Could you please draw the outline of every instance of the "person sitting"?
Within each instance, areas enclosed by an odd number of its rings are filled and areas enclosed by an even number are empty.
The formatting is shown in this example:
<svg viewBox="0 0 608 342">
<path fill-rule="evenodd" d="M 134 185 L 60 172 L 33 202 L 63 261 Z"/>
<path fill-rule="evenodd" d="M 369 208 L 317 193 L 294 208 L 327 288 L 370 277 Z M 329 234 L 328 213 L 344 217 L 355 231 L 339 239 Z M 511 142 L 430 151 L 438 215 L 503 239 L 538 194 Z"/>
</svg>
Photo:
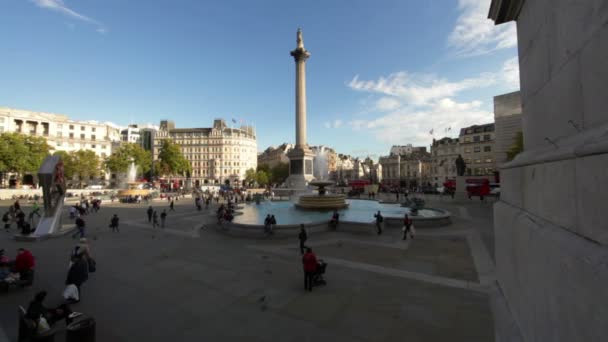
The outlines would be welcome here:
<svg viewBox="0 0 608 342">
<path fill-rule="evenodd" d="M 52 326 L 57 322 L 62 319 L 66 319 L 66 325 L 70 323 L 70 316 L 72 313 L 72 311 L 67 304 L 63 304 L 56 308 L 50 309 L 45 307 L 43 303 L 47 295 L 47 291 L 42 291 L 35 294 L 34 299 L 30 302 L 26 313 L 26 317 L 37 322 L 40 317 L 44 317 L 48 323 Z"/>
<path fill-rule="evenodd" d="M 337 210 L 334 210 L 332 217 L 330 221 L 330 224 L 332 228 L 336 228 L 338 225 L 339 221 L 339 217 L 340 215 Z"/>
<path fill-rule="evenodd" d="M 34 257 L 30 251 L 23 248 L 19 248 L 14 264 L 14 270 L 21 275 L 21 278 L 24 278 L 24 274 L 25 275 L 34 269 L 35 261 Z"/>
</svg>

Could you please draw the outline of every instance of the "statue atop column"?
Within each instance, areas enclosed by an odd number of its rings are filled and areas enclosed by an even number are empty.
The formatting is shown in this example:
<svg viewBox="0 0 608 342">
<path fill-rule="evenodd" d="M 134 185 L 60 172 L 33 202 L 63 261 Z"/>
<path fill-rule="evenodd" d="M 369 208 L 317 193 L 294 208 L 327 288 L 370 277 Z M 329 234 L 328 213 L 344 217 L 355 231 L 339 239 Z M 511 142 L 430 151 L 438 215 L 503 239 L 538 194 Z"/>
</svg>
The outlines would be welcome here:
<svg viewBox="0 0 608 342">
<path fill-rule="evenodd" d="M 298 28 L 297 33 L 297 48 L 301 48 L 304 49 L 303 39 L 302 36 L 302 32 L 301 28 Z"/>
<path fill-rule="evenodd" d="M 464 176 L 466 169 L 466 163 L 460 154 L 459 154 L 458 158 L 455 160 L 455 164 L 458 176 Z"/>
</svg>

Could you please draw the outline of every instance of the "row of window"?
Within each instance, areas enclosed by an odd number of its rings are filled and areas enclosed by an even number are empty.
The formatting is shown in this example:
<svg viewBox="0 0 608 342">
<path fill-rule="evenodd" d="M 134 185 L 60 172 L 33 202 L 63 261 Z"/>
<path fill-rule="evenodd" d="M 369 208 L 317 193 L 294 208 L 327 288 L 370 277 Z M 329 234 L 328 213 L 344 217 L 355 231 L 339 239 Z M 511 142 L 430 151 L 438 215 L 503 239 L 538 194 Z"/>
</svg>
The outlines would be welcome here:
<svg viewBox="0 0 608 342">
<path fill-rule="evenodd" d="M 73 139 L 75 138 L 75 134 L 71 132 L 68 135 L 69 139 Z M 80 140 L 86 140 L 86 136 L 83 132 L 83 134 L 80 134 Z M 56 136 L 60 138 L 63 137 L 63 133 L 62 132 L 58 132 L 57 131 Z M 90 138 L 90 140 L 96 140 L 96 135 L 91 135 Z"/>
<path fill-rule="evenodd" d="M 481 135 L 477 135 L 472 137 L 464 137 L 464 141 L 465 143 L 476 142 L 480 142 L 482 141 L 482 137 Z M 490 134 L 486 134 L 484 135 L 483 136 L 483 141 L 491 141 L 492 139 L 492 138 Z"/>
<path fill-rule="evenodd" d="M 217 173 L 218 172 L 214 172 L 214 170 L 209 170 L 203 169 L 201 170 L 195 169 L 194 168 L 192 174 L 196 176 L 197 175 L 202 175 L 204 176 L 209 175 L 213 175 Z M 229 174 L 238 175 L 240 174 L 240 170 L 236 169 L 231 170 L 227 169 L 223 169 L 223 174 L 227 175 Z"/>
<path fill-rule="evenodd" d="M 88 145 L 90 144 L 69 143 L 65 143 L 57 140 L 56 145 L 57 147 L 61 147 L 66 146 L 72 148 L 88 148 L 95 149 L 99 146 L 101 149 L 105 150 L 108 146 L 104 144 L 99 145 L 93 144 Z"/>
<path fill-rule="evenodd" d="M 57 124 L 57 130 L 62 130 L 63 128 L 63 124 Z M 69 126 L 69 130 L 74 130 L 75 128 L 75 126 L 71 124 Z M 86 129 L 86 126 L 80 126 L 80 130 L 83 131 L 87 130 Z M 96 132 L 96 127 L 91 127 L 91 131 L 94 132 Z"/>
<path fill-rule="evenodd" d="M 465 159 L 465 163 L 469 164 L 474 163 L 478 164 L 483 163 L 492 163 L 493 161 L 494 160 L 490 157 L 485 157 L 487 158 L 468 159 Z"/>
<path fill-rule="evenodd" d="M 465 148 L 464 151 L 466 153 L 470 153 L 473 151 L 474 153 L 478 153 L 482 151 L 481 146 L 476 146 L 472 149 L 469 147 Z M 483 152 L 490 152 L 492 151 L 492 147 L 490 146 L 483 146 Z"/>
</svg>

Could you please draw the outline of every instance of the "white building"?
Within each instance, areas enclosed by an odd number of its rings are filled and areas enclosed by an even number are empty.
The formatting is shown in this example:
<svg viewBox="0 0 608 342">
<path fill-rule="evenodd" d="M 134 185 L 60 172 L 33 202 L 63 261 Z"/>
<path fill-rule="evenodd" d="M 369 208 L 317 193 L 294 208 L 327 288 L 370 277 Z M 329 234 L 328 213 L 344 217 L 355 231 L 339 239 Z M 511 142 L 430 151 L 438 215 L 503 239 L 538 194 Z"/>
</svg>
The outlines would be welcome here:
<svg viewBox="0 0 608 342">
<path fill-rule="evenodd" d="M 192 169 L 191 179 L 194 186 L 199 187 L 204 184 L 223 184 L 227 179 L 232 184 L 236 184 L 245 180 L 245 174 L 248 169 L 257 169 L 257 144 L 255 132 L 251 126 L 241 126 L 241 128 L 229 128 L 223 119 L 215 119 L 212 128 L 176 128 L 173 121 L 161 121 L 159 130 L 154 134 L 153 158 L 157 160 L 163 140 L 170 140 L 181 147 L 184 157 L 191 163 Z M 175 178 L 183 184 L 185 179 Z"/>
<path fill-rule="evenodd" d="M 393 145 L 390 150 L 390 154 L 395 155 L 409 155 L 416 152 L 426 152 L 426 147 L 415 147 L 411 145 L 413 144 L 409 144 L 405 145 Z"/>
<path fill-rule="evenodd" d="M 45 137 L 51 149 L 51 152 L 60 151 L 92 150 L 99 156 L 103 158 L 111 154 L 113 142 L 117 142 L 121 140 L 119 127 L 111 123 L 105 123 L 94 121 L 83 121 L 71 120 L 65 115 L 16 109 L 4 107 L 0 107 L 0 133 L 7 132 L 17 132 L 28 135 L 35 135 Z"/>
</svg>

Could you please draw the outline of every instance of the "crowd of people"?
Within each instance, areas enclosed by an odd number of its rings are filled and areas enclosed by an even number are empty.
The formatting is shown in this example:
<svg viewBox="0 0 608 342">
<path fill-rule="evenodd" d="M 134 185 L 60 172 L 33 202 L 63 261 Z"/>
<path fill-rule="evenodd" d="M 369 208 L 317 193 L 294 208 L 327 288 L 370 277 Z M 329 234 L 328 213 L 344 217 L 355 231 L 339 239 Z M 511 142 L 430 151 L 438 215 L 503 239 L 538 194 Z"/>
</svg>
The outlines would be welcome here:
<svg viewBox="0 0 608 342">
<path fill-rule="evenodd" d="M 3 214 L 2 219 L 4 226 L 5 232 L 10 232 L 13 224 L 16 224 L 16 227 L 20 234 L 25 235 L 29 235 L 35 231 L 36 223 L 35 218 L 41 218 L 40 207 L 37 201 L 34 202 L 30 211 L 26 216 L 25 209 L 23 209 L 20 204 L 18 199 L 9 207 L 8 211 Z"/>
</svg>

